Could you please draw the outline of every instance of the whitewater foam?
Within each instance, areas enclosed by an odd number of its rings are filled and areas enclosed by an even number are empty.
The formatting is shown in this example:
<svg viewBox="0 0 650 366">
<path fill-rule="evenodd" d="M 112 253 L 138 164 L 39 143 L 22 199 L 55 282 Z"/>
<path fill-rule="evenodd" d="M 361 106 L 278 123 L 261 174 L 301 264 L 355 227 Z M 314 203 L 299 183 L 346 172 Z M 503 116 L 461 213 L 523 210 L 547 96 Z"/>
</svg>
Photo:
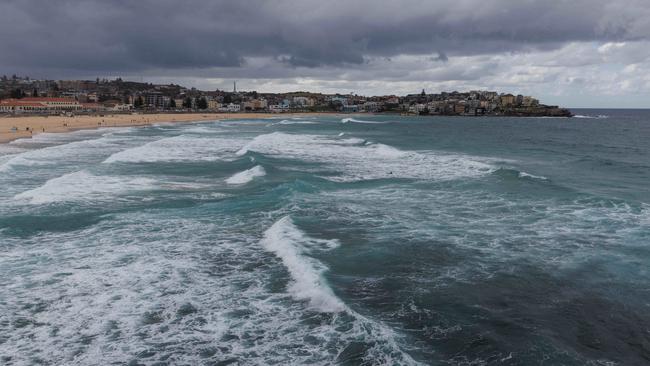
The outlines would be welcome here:
<svg viewBox="0 0 650 366">
<path fill-rule="evenodd" d="M 280 258 L 292 277 L 292 282 L 289 287 L 289 291 L 297 300 L 308 300 L 311 307 L 323 312 L 338 312 L 343 311 L 347 308 L 340 299 L 336 297 L 322 276 L 327 268 L 319 262 L 305 255 L 315 248 L 326 248 L 331 249 L 340 245 L 335 241 L 309 238 L 295 226 L 289 216 L 285 216 L 272 225 L 265 233 L 260 243 L 265 249 L 273 253 Z"/>
<path fill-rule="evenodd" d="M 14 196 L 14 200 L 27 201 L 31 204 L 44 204 L 71 201 L 105 201 L 123 193 L 147 190 L 154 188 L 156 181 L 148 178 L 133 178 L 113 176 L 99 176 L 91 174 L 85 171 L 79 171 L 48 180 L 44 185 L 34 189 L 20 193 Z"/>
<path fill-rule="evenodd" d="M 519 172 L 518 174 L 519 178 L 527 178 L 543 180 L 547 180 L 549 179 L 543 176 L 538 176 L 534 175 L 524 172 Z"/>
<path fill-rule="evenodd" d="M 324 164 L 327 169 L 342 173 L 337 176 L 326 176 L 327 179 L 335 181 L 353 181 L 388 178 L 395 178 L 445 180 L 467 177 L 478 177 L 494 170 L 494 166 L 468 156 L 430 152 L 404 151 L 391 146 L 379 143 L 371 143 L 359 138 L 351 138 L 343 139 L 335 137 L 312 135 L 290 134 L 276 132 L 257 136 L 236 153 L 244 156 L 249 150 L 263 154 Z"/>
<path fill-rule="evenodd" d="M 227 183 L 233 185 L 241 185 L 246 184 L 258 177 L 266 176 L 266 170 L 261 166 L 257 165 L 257 166 L 241 172 L 235 174 L 227 179 L 226 180 Z"/>
<path fill-rule="evenodd" d="M 265 231 L 264 236 L 260 243 L 266 250 L 271 252 L 281 259 L 284 266 L 289 272 L 292 279 L 287 291 L 297 300 L 308 301 L 309 307 L 314 310 L 325 313 L 340 313 L 344 312 L 352 316 L 352 320 L 347 321 L 353 330 L 349 336 L 357 342 L 369 336 L 374 344 L 362 358 L 385 364 L 405 364 L 414 365 L 418 364 L 407 354 L 402 351 L 396 340 L 396 334 L 389 328 L 380 322 L 372 320 L 352 310 L 340 299 L 333 292 L 323 277 L 323 273 L 328 270 L 326 266 L 309 255 L 317 251 L 331 250 L 340 246 L 340 241 L 311 238 L 297 228 L 289 216 L 284 216 Z"/>
<path fill-rule="evenodd" d="M 360 120 L 353 118 L 343 118 L 341 121 L 341 123 L 353 123 L 372 124 L 385 124 L 389 122 L 381 121 L 374 121 L 364 120 Z"/>
<path fill-rule="evenodd" d="M 590 115 L 574 115 L 573 118 L 584 119 L 606 119 L 610 117 L 606 115 L 594 115 L 596 116 Z"/>
<path fill-rule="evenodd" d="M 79 140 L 37 149 L 30 149 L 14 155 L 9 159 L 0 165 L 0 172 L 6 172 L 21 166 L 42 166 L 55 164 L 60 165 L 91 161 L 105 154 L 109 154 L 117 148 L 118 139 L 113 138 L 111 134 L 95 139 Z"/>
<path fill-rule="evenodd" d="M 150 142 L 143 145 L 118 152 L 108 157 L 103 163 L 141 163 L 187 161 L 209 161 L 224 160 L 231 156 L 240 147 L 243 142 L 242 140 L 223 138 L 207 138 L 194 135 L 179 135 Z"/>
<path fill-rule="evenodd" d="M 288 120 L 286 119 L 279 122 L 272 124 L 275 125 L 301 125 L 314 124 L 318 124 L 318 122 L 312 121 L 298 120 L 294 119 Z"/>
</svg>

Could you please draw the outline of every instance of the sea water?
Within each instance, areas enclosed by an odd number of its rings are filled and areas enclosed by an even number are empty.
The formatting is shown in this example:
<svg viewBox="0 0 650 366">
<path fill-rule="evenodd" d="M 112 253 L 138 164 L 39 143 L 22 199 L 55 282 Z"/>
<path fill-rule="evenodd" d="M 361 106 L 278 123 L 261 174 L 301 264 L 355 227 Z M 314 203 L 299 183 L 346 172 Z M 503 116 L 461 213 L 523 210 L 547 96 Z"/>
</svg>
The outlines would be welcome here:
<svg viewBox="0 0 650 366">
<path fill-rule="evenodd" d="M 650 362 L 650 112 L 629 110 L 581 110 L 578 118 L 495 118 L 377 116 L 280 118 L 161 125 L 143 128 L 118 128 L 39 135 L 0 147 L 0 365 L 84 365 L 107 364 L 154 365 L 333 365 L 641 365 Z"/>
</svg>

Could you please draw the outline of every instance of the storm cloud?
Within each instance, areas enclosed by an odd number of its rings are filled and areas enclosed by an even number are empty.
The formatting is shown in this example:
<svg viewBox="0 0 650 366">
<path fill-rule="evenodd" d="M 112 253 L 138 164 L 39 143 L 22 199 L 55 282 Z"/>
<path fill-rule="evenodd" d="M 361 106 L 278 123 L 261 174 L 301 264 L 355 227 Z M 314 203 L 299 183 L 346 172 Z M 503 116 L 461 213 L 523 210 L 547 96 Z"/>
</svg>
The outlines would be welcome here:
<svg viewBox="0 0 650 366">
<path fill-rule="evenodd" d="M 128 0 L 1 0 L 0 5 L 0 73 L 20 73 L 53 78 L 92 75 L 144 75 L 155 79 L 211 78 L 218 84 L 221 78 L 238 77 L 261 83 L 270 80 L 294 86 L 297 79 L 320 83 L 321 89 L 332 83 L 348 82 L 350 87 L 373 90 L 360 84 L 383 80 L 402 82 L 417 79 L 438 86 L 472 86 L 467 81 L 476 80 L 476 86 L 498 86 L 495 80 L 505 67 L 513 71 L 525 61 L 546 69 L 543 82 L 567 82 L 559 67 L 577 67 L 586 68 L 611 62 L 644 66 L 649 56 L 642 51 L 650 37 L 650 7 L 645 0 L 611 1 L 597 0 L 551 1 L 461 0 L 379 2 L 367 0 L 357 1 L 292 1 Z M 598 48 L 609 44 L 625 44 L 607 60 Z M 519 77 L 524 90 L 531 78 Z M 542 60 L 552 54 L 553 60 Z"/>
</svg>

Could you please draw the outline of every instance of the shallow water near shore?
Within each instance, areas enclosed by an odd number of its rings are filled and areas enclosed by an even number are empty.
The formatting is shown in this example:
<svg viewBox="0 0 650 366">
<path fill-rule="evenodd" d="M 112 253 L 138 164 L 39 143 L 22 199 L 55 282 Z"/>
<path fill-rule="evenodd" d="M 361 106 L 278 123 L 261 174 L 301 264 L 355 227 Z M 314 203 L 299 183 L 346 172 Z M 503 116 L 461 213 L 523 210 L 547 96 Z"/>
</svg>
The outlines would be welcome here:
<svg viewBox="0 0 650 366">
<path fill-rule="evenodd" d="M 90 365 L 94 364 L 193 365 L 303 364 L 326 365 L 640 365 L 650 360 L 650 112 L 635 110 L 579 110 L 579 118 L 497 118 L 365 116 L 350 118 L 323 116 L 207 122 L 139 128 L 115 128 L 51 135 L 0 145 L 0 365 Z"/>
</svg>

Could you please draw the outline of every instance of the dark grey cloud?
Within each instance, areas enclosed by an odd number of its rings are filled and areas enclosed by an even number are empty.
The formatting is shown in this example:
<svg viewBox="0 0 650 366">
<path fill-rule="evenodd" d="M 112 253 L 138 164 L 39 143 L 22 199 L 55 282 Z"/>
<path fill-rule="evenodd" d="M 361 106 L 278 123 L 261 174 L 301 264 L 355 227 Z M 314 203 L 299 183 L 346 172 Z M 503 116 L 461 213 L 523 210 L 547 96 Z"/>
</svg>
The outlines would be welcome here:
<svg viewBox="0 0 650 366">
<path fill-rule="evenodd" d="M 373 58 L 407 55 L 424 55 L 435 61 L 444 62 L 453 57 L 556 49 L 570 42 L 647 40 L 650 36 L 650 14 L 646 0 L 613 1 L 605 0 L 542 1 L 480 0 L 403 1 L 387 3 L 372 0 L 324 1 L 302 0 L 289 1 L 149 0 L 0 0 L 0 73 L 33 72 L 64 74 L 125 73 L 153 70 L 169 73 L 218 68 L 247 68 L 252 58 L 268 57 L 289 68 L 351 67 L 362 68 Z"/>
</svg>

